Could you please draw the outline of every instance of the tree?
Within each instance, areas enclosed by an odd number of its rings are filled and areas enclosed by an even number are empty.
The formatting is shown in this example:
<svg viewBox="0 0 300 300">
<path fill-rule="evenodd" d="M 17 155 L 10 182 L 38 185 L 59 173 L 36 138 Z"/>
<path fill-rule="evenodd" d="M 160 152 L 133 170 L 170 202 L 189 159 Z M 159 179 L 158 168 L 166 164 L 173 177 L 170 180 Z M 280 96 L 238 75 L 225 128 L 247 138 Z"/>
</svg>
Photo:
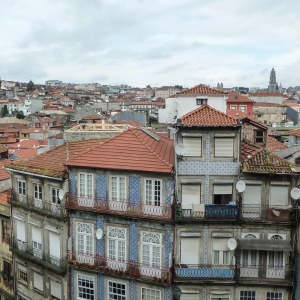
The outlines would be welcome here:
<svg viewBox="0 0 300 300">
<path fill-rule="evenodd" d="M 3 108 L 3 115 L 1 110 L 1 115 L 4 117 L 9 114 L 7 106 L 8 105 L 4 105 Z"/>
<path fill-rule="evenodd" d="M 25 116 L 24 115 L 23 111 L 18 111 L 16 115 L 17 118 L 20 119 L 24 119 Z"/>
</svg>

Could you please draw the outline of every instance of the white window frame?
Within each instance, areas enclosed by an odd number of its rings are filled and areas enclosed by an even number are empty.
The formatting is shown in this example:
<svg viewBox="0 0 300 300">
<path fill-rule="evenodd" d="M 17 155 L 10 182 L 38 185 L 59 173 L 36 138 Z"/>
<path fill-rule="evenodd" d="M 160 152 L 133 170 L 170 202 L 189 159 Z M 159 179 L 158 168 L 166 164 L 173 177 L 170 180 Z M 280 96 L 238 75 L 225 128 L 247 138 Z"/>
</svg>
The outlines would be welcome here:
<svg viewBox="0 0 300 300">
<path fill-rule="evenodd" d="M 83 274 L 77 274 L 77 299 L 83 300 L 87 299 L 91 299 L 96 300 L 97 297 L 95 287 L 96 286 L 95 282 L 95 278 L 94 276 L 90 276 Z M 83 280 L 91 282 L 89 284 L 93 283 L 93 288 L 89 287 L 87 287 L 86 283 L 85 285 L 81 285 L 79 284 L 79 280 Z M 85 297 L 81 297 L 80 294 L 82 293 L 83 295 L 84 291 L 86 296 Z M 93 293 L 92 294 L 88 294 L 88 291 L 93 291 Z M 80 287 L 83 290 L 81 291 L 80 292 Z M 88 296 L 90 297 L 87 297 Z"/>
<path fill-rule="evenodd" d="M 123 282 L 117 281 L 108 280 L 107 283 L 107 299 L 110 300 L 118 299 L 119 300 L 125 300 L 129 299 L 127 297 L 128 289 L 127 284 Z M 110 284 L 124 285 L 125 295 L 121 295 L 113 292 L 113 291 L 110 290 L 114 288 L 115 287 L 110 287 Z M 118 296 L 117 298 L 116 298 L 113 296 Z M 112 299 L 111 296 L 112 296 L 114 297 Z"/>
<path fill-rule="evenodd" d="M 185 147 L 186 150 L 185 151 L 183 154 L 183 156 L 198 157 L 202 157 L 202 137 L 195 137 L 189 136 L 191 137 L 185 137 L 185 135 L 182 139 L 182 142 Z M 190 153 L 192 152 L 190 147 L 189 147 L 190 145 L 194 146 L 196 145 L 198 150 L 198 153 Z M 190 144 L 189 143 L 190 141 Z"/>
<path fill-rule="evenodd" d="M 80 172 L 79 174 L 78 172 L 78 195 L 84 196 L 85 197 L 93 197 L 94 195 L 94 178 L 93 174 Z M 90 186 L 88 185 L 91 184 Z M 92 178 L 89 178 L 90 177 Z"/>
<path fill-rule="evenodd" d="M 55 187 L 51 187 L 50 189 L 51 201 L 52 204 L 61 204 L 61 200 L 59 198 L 59 193 L 60 189 Z"/>
<path fill-rule="evenodd" d="M 213 254 L 212 259 L 213 265 L 225 265 L 227 266 L 231 264 L 231 258 L 230 251 L 220 250 L 213 250 Z M 216 261 L 216 254 L 218 254 L 218 261 Z"/>
<path fill-rule="evenodd" d="M 201 105 L 208 104 L 208 98 L 196 98 L 196 103 L 197 105 Z"/>
<path fill-rule="evenodd" d="M 266 294 L 266 298 L 264 299 L 269 300 L 283 300 L 284 298 L 284 294 L 285 293 L 281 292 L 267 291 Z M 277 295 L 274 294 L 281 294 L 281 298 L 275 296 Z M 268 298 L 268 293 L 273 294 L 273 297 L 271 294 Z"/>
<path fill-rule="evenodd" d="M 18 265 L 18 281 L 26 285 L 28 284 L 28 273 L 26 268 Z M 25 277 L 26 275 L 26 280 L 27 281 L 23 280 L 22 276 Z M 21 273 L 22 271 L 23 275 Z"/>
<path fill-rule="evenodd" d="M 26 195 L 26 181 L 24 180 L 19 180 L 17 181 L 18 183 L 18 194 L 21 195 Z"/>
<path fill-rule="evenodd" d="M 234 157 L 234 147 L 235 149 L 234 141 L 235 141 L 234 137 L 215 137 L 214 140 L 214 157 L 226 157 L 230 158 Z M 232 140 L 232 153 L 228 156 L 223 155 L 223 152 L 218 149 L 217 150 L 218 143 L 219 141 L 224 140 L 226 139 L 227 140 Z"/>
<path fill-rule="evenodd" d="M 246 290 L 248 291 L 240 291 L 240 293 L 239 300 L 255 300 L 258 298 L 256 297 L 257 295 L 256 291 L 250 291 Z M 241 295 L 242 293 L 246 293 L 245 295 Z M 253 294 L 254 292 L 254 296 L 250 294 Z"/>
<path fill-rule="evenodd" d="M 240 105 L 240 109 L 238 109 L 244 113 L 247 113 L 247 106 L 245 105 Z M 244 109 L 244 110 L 243 111 L 243 109 Z"/>
<path fill-rule="evenodd" d="M 41 228 L 33 226 L 32 229 L 32 234 L 34 229 L 36 230 L 36 229 L 40 231 L 40 234 L 41 242 L 35 240 L 33 233 L 32 235 L 32 244 L 34 257 L 35 256 L 41 259 L 42 259 L 43 253 L 43 237 Z"/>
<path fill-rule="evenodd" d="M 110 177 L 110 187 L 109 189 L 110 199 L 114 201 L 126 201 L 127 191 L 127 187 L 126 182 L 127 184 L 126 177 L 124 176 L 118 176 L 113 175 L 111 176 Z M 124 197 L 122 196 L 121 185 L 122 184 L 121 179 L 124 180 Z M 116 180 L 116 190 L 117 191 L 113 191 L 113 184 L 114 177 Z M 112 195 L 115 193 L 116 192 L 116 195 Z"/>
<path fill-rule="evenodd" d="M 151 288 L 145 287 L 141 287 L 141 300 L 149 300 L 147 299 L 156 300 L 161 300 L 161 290 L 159 290 Z M 159 294 L 158 296 L 155 294 Z M 153 294 L 154 292 L 154 296 Z"/>
<path fill-rule="evenodd" d="M 33 188 L 34 198 L 40 200 L 42 200 L 43 194 L 43 186 L 39 183 L 33 183 Z"/>
<path fill-rule="evenodd" d="M 43 275 L 36 272 L 33 272 L 34 282 L 33 281 L 34 289 L 40 292 L 44 292 L 44 279 Z M 42 283 L 42 289 L 40 289 L 37 287 L 36 286 L 36 282 L 35 277 L 41 277 Z"/>
<path fill-rule="evenodd" d="M 237 105 L 230 105 L 230 109 L 237 109 Z"/>
<path fill-rule="evenodd" d="M 80 222 L 76 222 L 75 227 L 76 225 L 76 251 L 79 253 L 87 254 L 89 255 L 93 255 L 94 253 L 94 224 L 90 223 Z M 82 229 L 82 231 L 79 231 L 79 225 Z M 82 245 L 79 244 L 79 241 L 81 241 Z M 90 243 L 89 245 L 87 244 Z"/>
<path fill-rule="evenodd" d="M 158 179 L 145 178 L 144 181 L 144 194 L 145 204 L 155 206 L 161 206 L 162 202 L 162 180 Z M 157 198 L 159 198 L 160 199 L 156 199 L 156 198 L 155 192 L 158 191 L 159 195 Z M 157 190 L 156 191 L 157 183 L 159 183 L 159 190 Z M 151 181 L 151 186 L 147 183 L 149 182 L 150 183 Z"/>
<path fill-rule="evenodd" d="M 126 235 L 126 228 L 114 227 L 109 227 L 111 226 L 107 227 L 107 250 L 108 258 L 113 260 L 120 261 L 126 261 L 127 254 Z M 113 250 L 112 248 L 114 248 L 114 252 Z"/>
<path fill-rule="evenodd" d="M 141 234 L 141 246 L 142 244 L 141 251 L 141 260 L 142 264 L 143 264 L 156 267 L 161 267 L 162 263 L 162 235 L 159 233 L 155 233 L 146 231 L 142 231 Z M 148 239 L 151 240 L 158 239 L 160 243 L 156 243 L 149 241 L 148 243 L 146 240 L 148 234 Z M 159 263 L 155 262 L 155 254 L 155 250 L 159 250 L 156 253 L 160 257 L 156 257 L 159 259 Z M 149 260 L 147 261 L 146 262 L 145 258 L 147 251 L 149 254 Z"/>
</svg>

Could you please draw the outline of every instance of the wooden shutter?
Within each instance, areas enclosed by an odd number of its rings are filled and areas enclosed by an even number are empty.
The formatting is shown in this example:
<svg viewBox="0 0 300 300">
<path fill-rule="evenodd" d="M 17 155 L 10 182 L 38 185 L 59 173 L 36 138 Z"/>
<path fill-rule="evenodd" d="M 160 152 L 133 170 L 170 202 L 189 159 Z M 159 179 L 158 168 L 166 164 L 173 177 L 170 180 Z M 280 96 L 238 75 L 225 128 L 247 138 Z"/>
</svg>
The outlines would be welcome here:
<svg viewBox="0 0 300 300">
<path fill-rule="evenodd" d="M 218 157 L 233 157 L 233 145 L 234 139 L 232 138 L 215 138 L 215 156 Z"/>
<path fill-rule="evenodd" d="M 232 185 L 214 185 L 214 194 L 219 195 L 232 194 Z"/>
<path fill-rule="evenodd" d="M 61 283 L 59 283 L 51 279 L 51 295 L 59 299 L 61 299 L 62 292 L 62 288 Z"/>
<path fill-rule="evenodd" d="M 180 297 L 180 300 L 198 300 L 199 298 L 199 294 L 188 294 L 182 293 Z"/>
<path fill-rule="evenodd" d="M 192 204 L 200 204 L 200 193 L 201 189 L 200 185 L 187 185 L 183 184 L 182 187 L 182 203 L 186 208 L 187 210 L 187 206 L 190 205 L 190 208 L 188 209 L 192 209 Z"/>
<path fill-rule="evenodd" d="M 184 264 L 199 264 L 199 245 L 200 247 L 199 239 L 197 238 L 181 238 L 181 263 Z"/>
<path fill-rule="evenodd" d="M 50 231 L 49 232 L 49 245 L 50 255 L 52 256 L 60 259 L 61 255 L 60 237 L 59 235 Z"/>
<path fill-rule="evenodd" d="M 41 228 L 33 226 L 32 229 L 32 240 L 41 244 L 43 244 L 42 241 L 42 235 Z"/>
<path fill-rule="evenodd" d="M 35 272 L 33 272 L 34 276 L 34 288 L 39 289 L 37 290 L 43 291 L 43 276 Z"/>
<path fill-rule="evenodd" d="M 21 221 L 17 220 L 14 221 L 16 221 L 17 229 L 17 240 L 19 240 L 25 242 L 25 223 Z"/>
<path fill-rule="evenodd" d="M 281 186 L 271 185 L 270 190 L 270 200 L 269 202 L 271 206 L 279 205 L 287 205 L 288 201 L 288 186 Z"/>
<path fill-rule="evenodd" d="M 182 155 L 187 156 L 201 156 L 201 143 L 202 139 L 199 137 L 183 137 L 183 143 L 185 147 L 185 153 Z"/>
<path fill-rule="evenodd" d="M 261 189 L 262 189 L 261 185 L 247 185 L 247 186 L 244 192 L 243 193 L 243 204 L 248 205 L 260 205 L 261 203 Z"/>
<path fill-rule="evenodd" d="M 229 251 L 228 247 L 227 246 L 228 239 L 222 238 L 213 238 L 213 250 L 220 251 Z"/>
</svg>

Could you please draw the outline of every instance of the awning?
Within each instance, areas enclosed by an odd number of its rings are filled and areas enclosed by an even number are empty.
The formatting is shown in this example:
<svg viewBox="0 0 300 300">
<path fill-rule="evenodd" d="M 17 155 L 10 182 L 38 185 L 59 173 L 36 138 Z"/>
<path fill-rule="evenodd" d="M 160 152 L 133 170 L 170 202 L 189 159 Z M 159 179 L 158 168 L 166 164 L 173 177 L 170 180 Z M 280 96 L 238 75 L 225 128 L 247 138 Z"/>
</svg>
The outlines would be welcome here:
<svg viewBox="0 0 300 300">
<path fill-rule="evenodd" d="M 254 250 L 277 251 L 292 251 L 292 248 L 289 241 L 283 240 L 275 240 L 255 239 L 240 239 L 239 242 L 239 249 Z"/>
</svg>

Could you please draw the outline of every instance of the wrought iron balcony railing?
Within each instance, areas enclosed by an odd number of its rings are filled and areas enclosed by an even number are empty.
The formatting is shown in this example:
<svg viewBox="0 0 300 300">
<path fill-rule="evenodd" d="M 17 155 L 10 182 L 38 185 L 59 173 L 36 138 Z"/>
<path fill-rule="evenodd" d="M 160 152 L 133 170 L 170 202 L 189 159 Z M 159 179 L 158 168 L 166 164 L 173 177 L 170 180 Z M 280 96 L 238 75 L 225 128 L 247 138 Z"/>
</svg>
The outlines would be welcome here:
<svg viewBox="0 0 300 300">
<path fill-rule="evenodd" d="M 244 266 L 241 265 L 237 266 L 237 280 L 254 281 L 260 281 L 263 279 L 264 282 L 292 282 L 294 277 L 295 271 L 294 267 L 288 266 L 260 266 L 262 265 L 254 266 Z"/>
<path fill-rule="evenodd" d="M 176 278 L 181 279 L 190 279 L 213 280 L 217 280 L 215 279 L 224 280 L 222 279 L 227 280 L 234 279 L 236 275 L 235 266 L 225 265 L 193 265 L 179 264 L 175 266 L 175 270 Z"/>
<path fill-rule="evenodd" d="M 131 278 L 138 278 L 143 279 L 149 281 L 159 282 L 165 284 L 169 284 L 171 279 L 171 274 L 170 269 L 161 267 L 144 264 L 132 261 L 121 261 L 110 259 L 106 257 L 103 257 L 97 254 L 95 255 L 81 253 L 74 251 L 68 251 L 67 259 L 69 265 L 79 268 L 98 271 L 121 276 L 127 276 Z"/>
<path fill-rule="evenodd" d="M 172 220 L 172 205 L 165 206 L 157 205 L 150 205 L 142 203 L 125 201 L 119 201 L 111 199 L 105 199 L 105 200 L 93 197 L 88 197 L 77 195 L 68 195 L 66 200 L 65 207 L 71 209 L 85 210 L 89 211 L 102 212 L 111 214 L 115 214 L 133 217 L 146 218 L 166 220 Z"/>
<path fill-rule="evenodd" d="M 61 259 L 53 256 L 38 249 L 31 247 L 26 243 L 22 241 L 18 241 L 14 240 L 11 244 L 11 251 L 34 262 L 44 266 L 58 273 L 62 273 L 66 272 L 67 267 L 65 259 Z"/>
<path fill-rule="evenodd" d="M 29 196 L 16 193 L 13 193 L 10 203 L 21 206 L 34 211 L 44 214 L 54 216 L 58 218 L 66 218 L 66 211 L 63 205 L 55 203 L 51 203 L 48 201 L 43 200 L 32 197 Z"/>
<path fill-rule="evenodd" d="M 291 221 L 295 219 L 295 213 L 292 208 L 292 206 L 281 206 L 275 205 L 277 206 L 261 205 L 247 205 L 243 204 L 241 205 L 240 214 L 240 218 L 244 220 L 256 220 L 267 221 L 282 222 L 286 222 Z"/>
<path fill-rule="evenodd" d="M 179 219 L 203 220 L 230 219 L 237 219 L 239 210 L 238 211 L 238 206 L 234 205 L 205 204 L 203 207 L 203 210 L 197 210 L 193 208 L 189 209 L 183 209 L 180 204 L 178 204 L 176 210 L 176 218 Z"/>
</svg>

